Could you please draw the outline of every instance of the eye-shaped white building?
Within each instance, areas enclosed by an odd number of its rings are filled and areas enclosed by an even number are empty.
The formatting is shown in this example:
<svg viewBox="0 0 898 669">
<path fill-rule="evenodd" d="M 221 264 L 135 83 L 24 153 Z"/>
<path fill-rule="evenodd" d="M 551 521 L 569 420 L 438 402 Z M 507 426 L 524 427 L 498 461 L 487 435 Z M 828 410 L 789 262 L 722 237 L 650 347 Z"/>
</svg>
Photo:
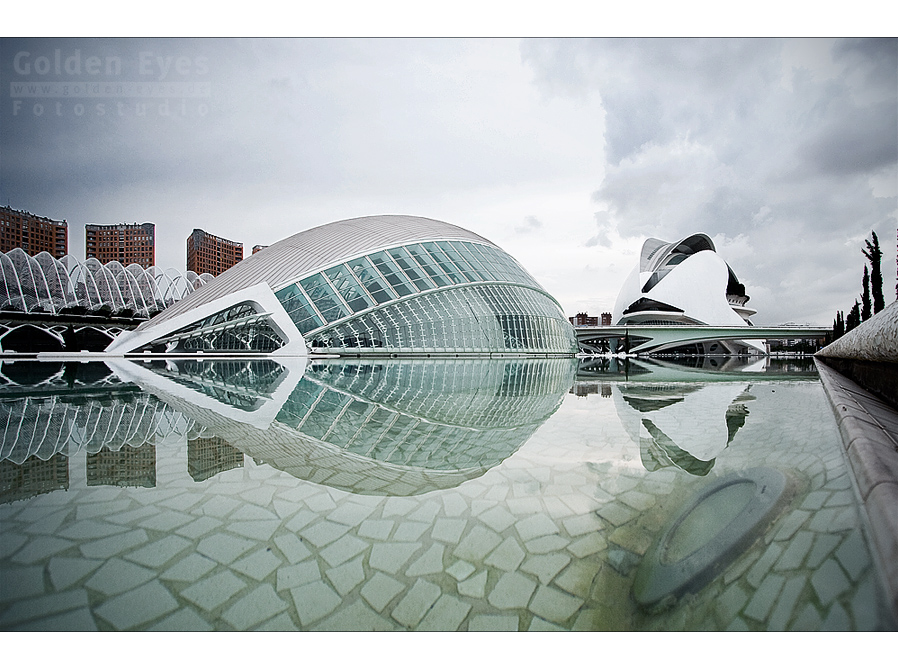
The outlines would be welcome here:
<svg viewBox="0 0 898 669">
<path fill-rule="evenodd" d="M 254 254 L 132 332 L 124 333 L 106 349 L 111 353 L 169 352 L 256 353 L 303 356 L 309 348 L 317 352 L 357 355 L 396 354 L 482 354 L 509 353 L 573 355 L 578 349 L 576 337 L 559 304 L 509 255 L 489 241 L 460 227 L 430 219 L 410 216 L 386 215 L 343 220 L 300 232 Z"/>
<path fill-rule="evenodd" d="M 695 325 L 750 326 L 755 310 L 745 306 L 749 299 L 732 269 L 717 253 L 712 241 L 706 234 L 696 234 L 672 243 L 650 237 L 644 242 L 638 263 L 621 288 L 612 315 L 612 322 L 618 325 L 640 324 L 647 325 Z M 692 352 L 703 354 L 731 354 L 765 352 L 763 341 L 716 341 L 690 345 Z"/>
</svg>

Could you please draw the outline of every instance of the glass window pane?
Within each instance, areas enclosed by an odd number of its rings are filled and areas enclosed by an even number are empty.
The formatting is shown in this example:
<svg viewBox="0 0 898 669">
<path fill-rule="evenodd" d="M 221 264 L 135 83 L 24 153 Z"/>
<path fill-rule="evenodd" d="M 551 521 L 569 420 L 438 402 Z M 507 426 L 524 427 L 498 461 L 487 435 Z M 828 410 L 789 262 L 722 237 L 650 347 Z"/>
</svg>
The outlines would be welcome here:
<svg viewBox="0 0 898 669">
<path fill-rule="evenodd" d="M 330 322 L 349 315 L 349 313 L 332 289 L 327 283 L 322 275 L 317 274 L 300 281 L 300 284 L 326 321 Z"/>
<path fill-rule="evenodd" d="M 402 273 L 397 266 L 385 252 L 379 252 L 368 256 L 391 286 L 398 296 L 403 297 L 413 293 L 417 292 L 414 287 Z"/>
<path fill-rule="evenodd" d="M 387 251 L 409 278 L 420 291 L 431 289 L 437 286 L 434 283 L 412 258 L 405 248 L 398 248 Z"/>
<path fill-rule="evenodd" d="M 440 287 L 450 285 L 454 283 L 425 251 L 420 245 L 410 245 L 406 247 L 419 265 L 423 268 L 430 278 Z"/>
<path fill-rule="evenodd" d="M 463 276 L 447 256 L 435 243 L 428 242 L 423 244 L 428 253 L 433 257 L 447 275 L 452 279 L 453 283 L 465 283 L 468 279 Z"/>
<path fill-rule="evenodd" d="M 436 242 L 439 247 L 460 270 L 470 282 L 478 282 L 484 279 L 459 252 L 453 245 L 446 241 Z"/>
<path fill-rule="evenodd" d="M 345 265 L 341 265 L 324 271 L 325 275 L 330 279 L 337 291 L 343 298 L 353 312 L 357 312 L 365 309 L 374 306 L 371 300 L 366 294 L 356 279 Z"/>
<path fill-rule="evenodd" d="M 301 333 L 305 333 L 323 325 L 325 325 L 315 312 L 297 286 L 293 284 L 277 292 L 276 296 Z"/>
<path fill-rule="evenodd" d="M 369 261 L 365 258 L 359 258 L 348 263 L 354 274 L 362 283 L 377 303 L 381 304 L 397 298 L 396 294 L 392 290 L 384 281 L 375 270 Z"/>
<path fill-rule="evenodd" d="M 480 273 L 486 280 L 495 280 L 496 276 L 491 271 L 484 259 L 483 255 L 479 252 L 477 246 L 468 242 L 452 242 L 453 247 L 457 248 L 470 263 L 476 271 Z"/>
</svg>

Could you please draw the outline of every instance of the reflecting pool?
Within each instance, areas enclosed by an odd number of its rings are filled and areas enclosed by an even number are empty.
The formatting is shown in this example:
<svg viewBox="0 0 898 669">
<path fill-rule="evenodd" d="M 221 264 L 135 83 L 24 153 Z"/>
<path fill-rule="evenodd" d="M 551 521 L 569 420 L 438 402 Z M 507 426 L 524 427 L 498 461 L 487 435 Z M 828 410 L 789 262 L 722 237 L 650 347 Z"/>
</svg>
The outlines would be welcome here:
<svg viewBox="0 0 898 669">
<path fill-rule="evenodd" d="M 2 362 L 0 374 L 0 630 L 893 630 L 843 454 L 838 429 L 811 361 L 692 359 L 687 362 L 512 358 L 391 360 L 120 360 L 103 362 Z"/>
</svg>

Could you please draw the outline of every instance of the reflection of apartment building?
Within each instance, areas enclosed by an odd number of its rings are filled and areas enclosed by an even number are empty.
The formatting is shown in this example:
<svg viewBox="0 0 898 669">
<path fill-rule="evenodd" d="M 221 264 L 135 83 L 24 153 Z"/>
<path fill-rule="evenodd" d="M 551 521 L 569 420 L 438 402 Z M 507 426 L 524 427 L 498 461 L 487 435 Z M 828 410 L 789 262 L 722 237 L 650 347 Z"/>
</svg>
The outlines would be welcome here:
<svg viewBox="0 0 898 669">
<path fill-rule="evenodd" d="M 243 244 L 209 234 L 199 229 L 195 229 L 187 239 L 187 270 L 200 274 L 206 273 L 216 276 L 243 260 Z"/>
<path fill-rule="evenodd" d="M 58 452 L 45 461 L 35 456 L 29 457 L 20 465 L 14 463 L 7 460 L 0 461 L 0 504 L 27 499 L 38 495 L 56 490 L 66 490 L 69 486 L 68 458 Z"/>
<path fill-rule="evenodd" d="M 66 221 L 57 221 L 47 218 L 34 215 L 24 211 L 19 211 L 3 206 L 0 210 L 0 252 L 8 252 L 16 248 L 20 248 L 33 257 L 44 250 L 56 258 L 63 258 L 68 252 L 68 230 Z"/>
<path fill-rule="evenodd" d="M 203 481 L 221 472 L 236 468 L 241 468 L 244 464 L 244 454 L 224 440 L 216 437 L 188 440 L 188 472 L 192 479 L 197 482 Z"/>
<path fill-rule="evenodd" d="M 148 222 L 139 224 L 85 225 L 85 258 L 97 258 L 103 264 L 116 260 L 125 266 L 137 264 L 146 269 L 155 265 L 155 224 Z"/>
<path fill-rule="evenodd" d="M 155 444 L 145 444 L 137 448 L 124 446 L 117 452 L 104 447 L 97 454 L 87 454 L 87 486 L 111 485 L 122 487 L 138 487 L 153 488 L 156 484 L 156 461 Z"/>
</svg>

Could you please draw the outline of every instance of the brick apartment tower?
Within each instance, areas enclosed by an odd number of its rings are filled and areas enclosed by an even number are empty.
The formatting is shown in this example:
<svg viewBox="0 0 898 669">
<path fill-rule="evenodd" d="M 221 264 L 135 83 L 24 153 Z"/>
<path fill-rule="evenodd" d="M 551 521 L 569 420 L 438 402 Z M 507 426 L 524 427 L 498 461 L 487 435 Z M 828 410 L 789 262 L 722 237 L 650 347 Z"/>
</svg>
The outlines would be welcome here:
<svg viewBox="0 0 898 669">
<path fill-rule="evenodd" d="M 194 229 L 192 233 L 187 239 L 187 270 L 200 274 L 206 273 L 216 276 L 243 260 L 243 244 L 218 237 L 207 233 L 199 229 Z"/>
<path fill-rule="evenodd" d="M 8 252 L 16 248 L 20 248 L 33 257 L 44 250 L 59 260 L 68 253 L 68 232 L 66 220 L 58 221 L 3 206 L 0 210 L 0 251 Z"/>
<path fill-rule="evenodd" d="M 103 264 L 116 260 L 126 267 L 135 263 L 146 269 L 155 265 L 155 226 L 152 222 L 127 224 L 123 223 L 115 225 L 85 225 L 85 258 L 97 258 Z"/>
</svg>

